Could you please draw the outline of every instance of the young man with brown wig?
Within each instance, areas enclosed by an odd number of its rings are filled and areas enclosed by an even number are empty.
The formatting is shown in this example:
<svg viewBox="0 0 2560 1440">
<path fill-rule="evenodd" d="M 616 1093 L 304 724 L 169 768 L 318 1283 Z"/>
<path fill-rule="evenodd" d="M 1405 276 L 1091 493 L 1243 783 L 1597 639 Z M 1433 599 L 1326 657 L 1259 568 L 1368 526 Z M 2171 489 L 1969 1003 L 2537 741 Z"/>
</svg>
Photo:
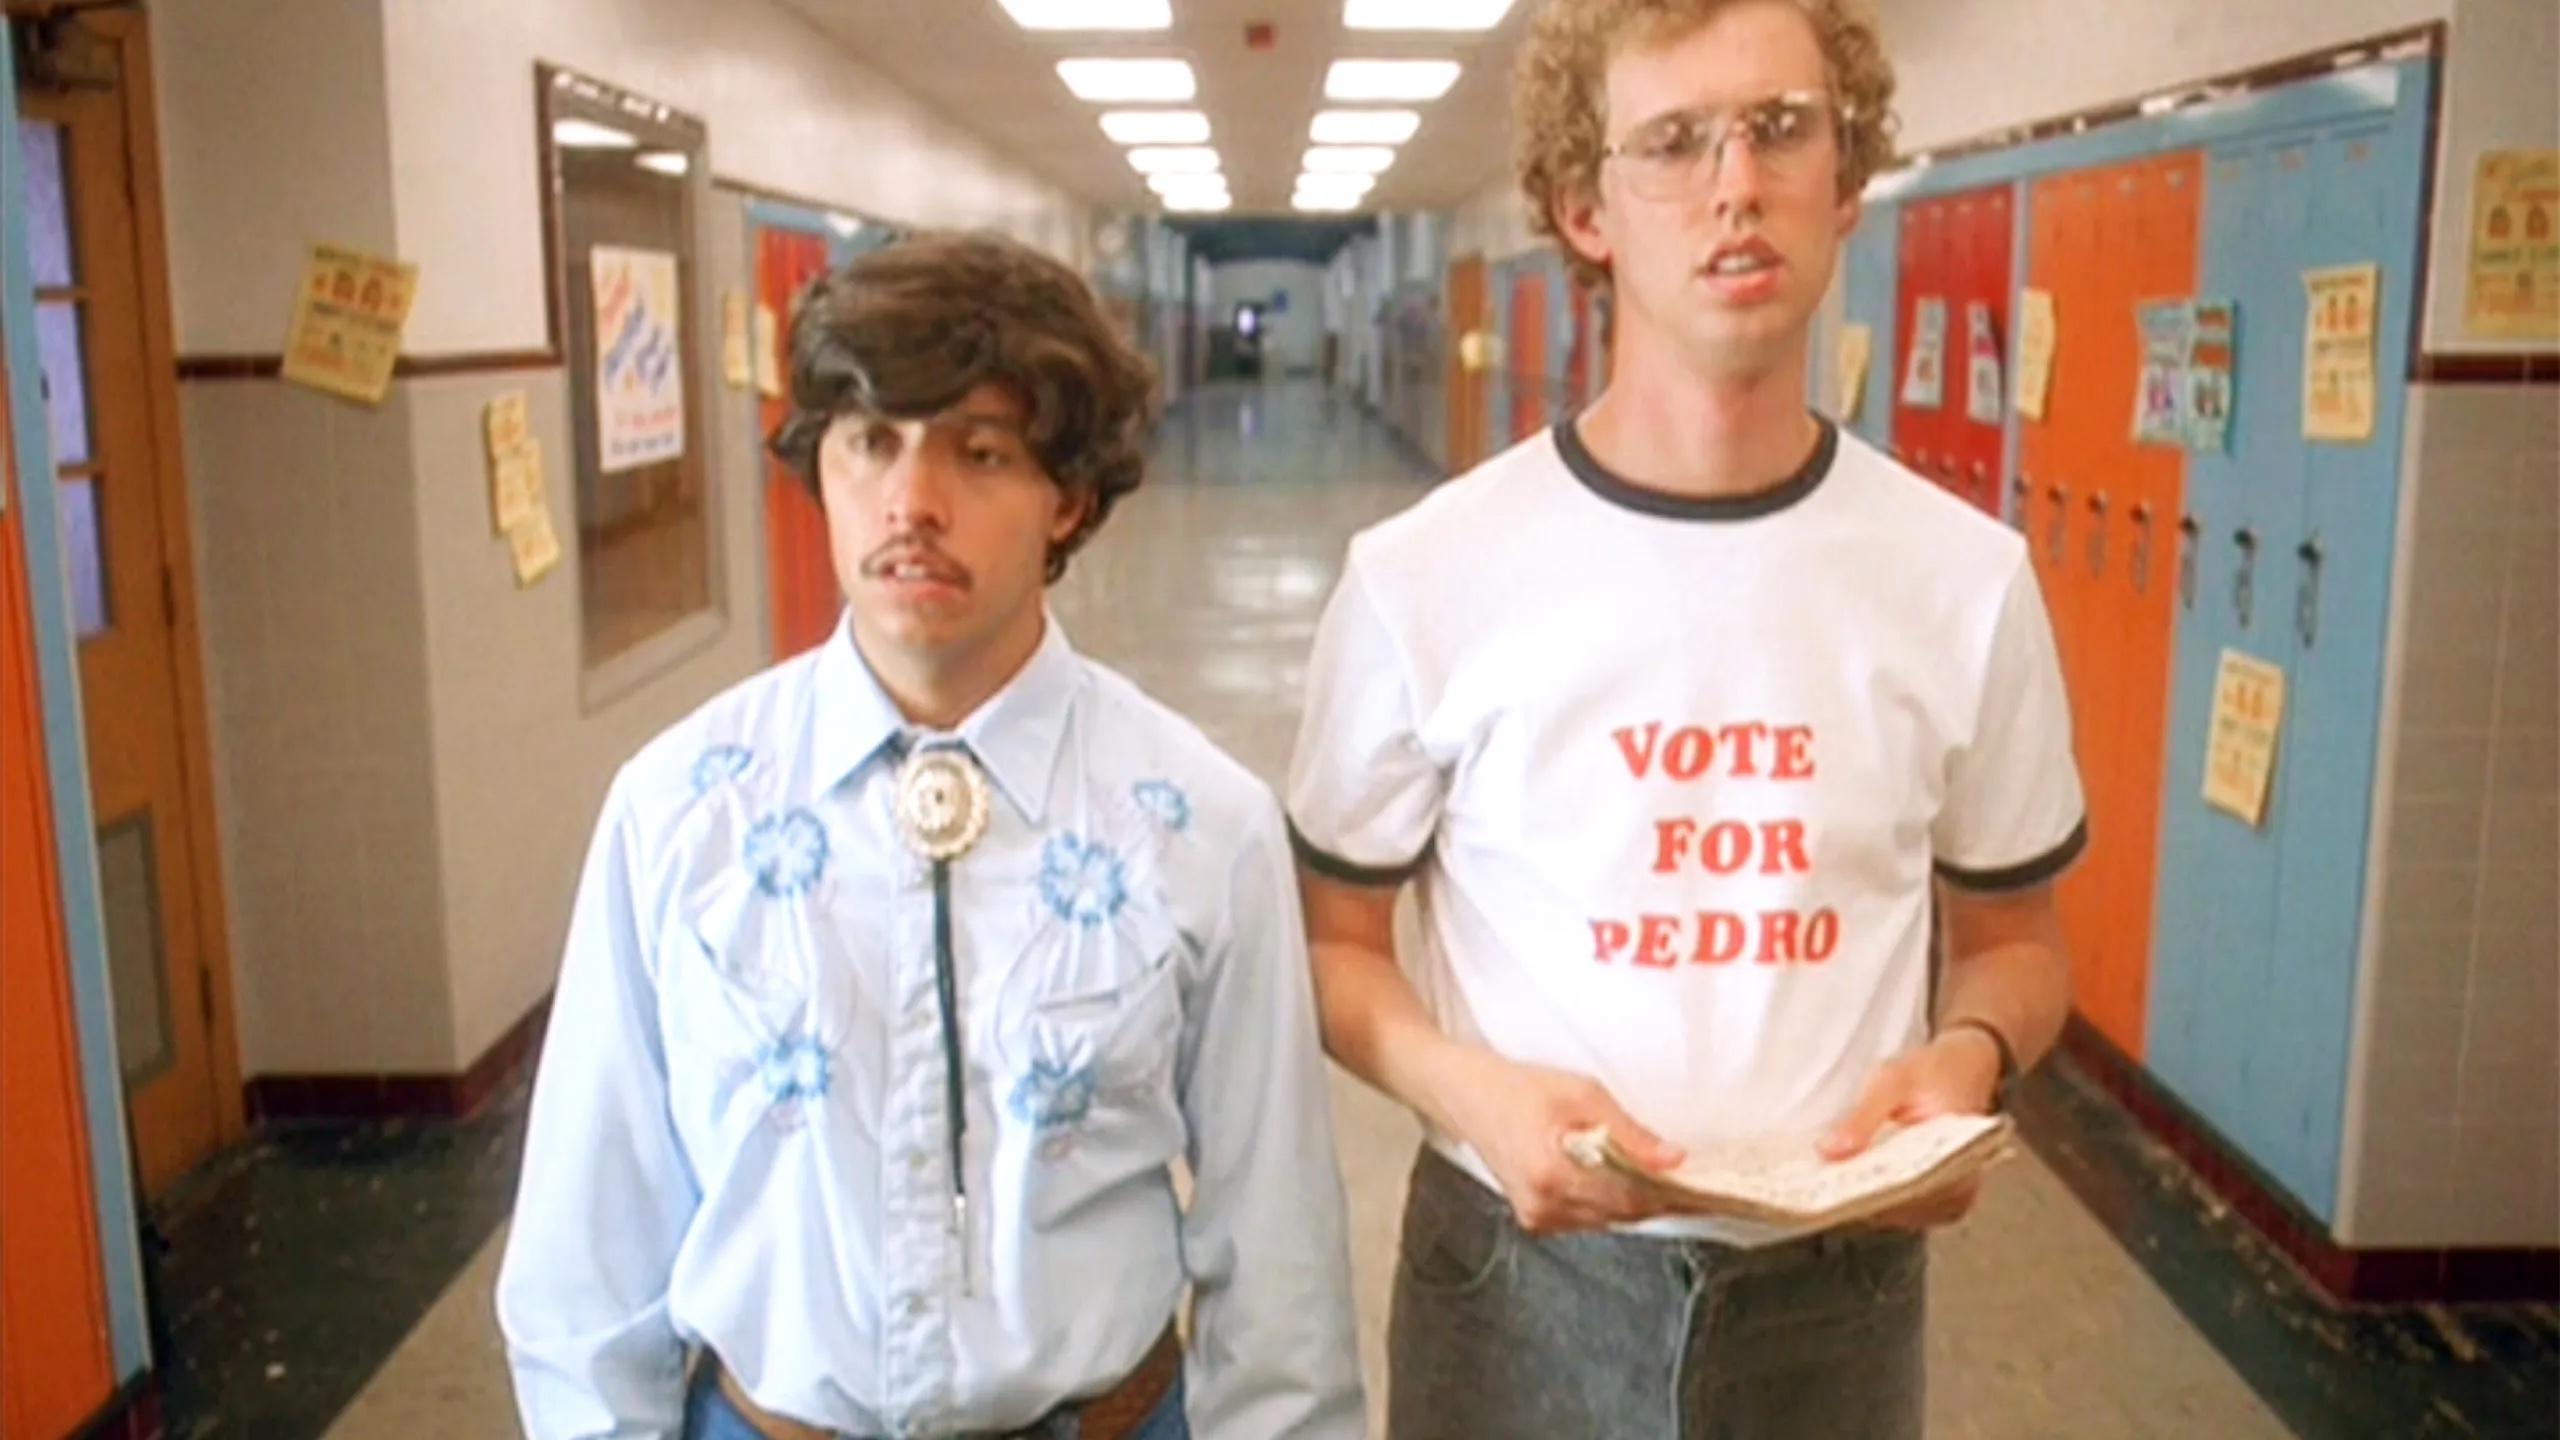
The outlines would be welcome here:
<svg viewBox="0 0 2560 1440">
<path fill-rule="evenodd" d="M 1429 1136 L 1413 1175 L 1390 1329 L 1393 1440 L 1574 1436 L 1916 1438 L 1922 1433 L 1925 1229 L 1965 1213 L 1970 1190 L 1923 1200 L 1875 1223 L 1809 1233 L 1664 1212 L 1642 1187 L 1568 1158 L 1565 1136 L 1598 1125 L 1656 1167 L 1714 1143 L 1772 1138 L 1839 1159 L 1894 1122 L 1988 1110 L 2058 1036 L 2069 994 L 2050 885 L 2085 842 L 2082 798 L 2049 624 L 2021 540 L 1809 410 L 1807 336 L 1871 172 L 1888 157 L 1892 76 L 1869 22 L 1852 0 L 1548 0 L 1534 21 L 1518 74 L 1519 174 L 1537 225 L 1616 300 L 1610 382 L 1590 407 L 1356 538 L 1316 639 L 1306 720 L 1289 787 L 1328 1046 L 1346 1066 L 1419 1112 Z M 1425 938 L 1408 974 L 1392 948 L 1394 896 L 1417 885 Z M 1932 911 L 1944 920 L 1944 985 L 1930 1007 Z"/>
<path fill-rule="evenodd" d="M 933 235 L 875 251 L 812 284 L 790 322 L 791 413 L 772 446 L 820 495 L 848 608 L 830 642 L 736 686 L 649 744 L 614 780 L 579 892 L 532 1110 L 520 1198 L 497 1296 L 525 1427 L 536 1440 L 613 1435 L 735 1440 L 916 1436 L 1351 1440 L 1363 1425 L 1340 1179 L 1285 829 L 1275 797 L 1190 725 L 1074 651 L 1045 604 L 1045 587 L 1142 476 L 1152 379 L 1072 270 L 1010 241 Z M 1193 1307 L 1187 1358 L 1174 1318 L 1187 1288 Z M 1186 1209 L 1170 1172 L 1180 1159 L 1193 1177 Z"/>
</svg>

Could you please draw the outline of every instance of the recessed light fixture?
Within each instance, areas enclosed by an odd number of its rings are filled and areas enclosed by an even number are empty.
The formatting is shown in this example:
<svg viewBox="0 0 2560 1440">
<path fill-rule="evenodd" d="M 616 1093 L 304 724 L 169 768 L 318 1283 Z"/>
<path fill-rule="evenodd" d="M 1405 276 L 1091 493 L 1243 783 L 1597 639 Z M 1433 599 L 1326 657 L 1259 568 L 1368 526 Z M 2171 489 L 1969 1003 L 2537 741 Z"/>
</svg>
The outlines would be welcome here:
<svg viewBox="0 0 2560 1440">
<path fill-rule="evenodd" d="M 1196 81 L 1189 62 L 1178 59 L 1130 59 L 1078 58 L 1057 61 L 1057 72 L 1073 94 L 1083 100 L 1105 102 L 1176 102 L 1192 100 L 1196 93 Z"/>
<path fill-rule="evenodd" d="M 1217 150 L 1203 147 L 1138 147 L 1126 152 L 1132 167 L 1145 174 L 1208 174 L 1217 172 L 1221 167 Z"/>
<path fill-rule="evenodd" d="M 634 157 L 634 164 L 641 168 L 672 177 L 682 177 L 689 172 L 689 158 L 685 153 L 674 151 L 647 151 Z"/>
<path fill-rule="evenodd" d="M 1325 91 L 1328 98 L 1339 101 L 1427 101 L 1439 98 L 1455 83 L 1462 67 L 1453 60 L 1389 60 L 1361 59 L 1334 61 L 1327 75 Z"/>
<path fill-rule="evenodd" d="M 564 148 L 587 149 L 627 149 L 636 147 L 637 139 L 625 131 L 579 118 L 567 118 L 554 121 L 551 132 L 554 143 Z"/>
<path fill-rule="evenodd" d="M 1306 150 L 1301 167 L 1307 172 L 1374 174 L 1387 170 L 1394 162 L 1397 153 L 1392 147 L 1382 146 L 1315 146 Z"/>
<path fill-rule="evenodd" d="M 1100 116 L 1101 127 L 1111 140 L 1125 145 L 1194 145 L 1209 142 L 1211 130 L 1207 117 L 1199 111 L 1130 111 L 1108 111 Z"/>
<path fill-rule="evenodd" d="M 1176 196 L 1210 194 L 1223 195 L 1229 193 L 1226 179 L 1222 174 L 1160 173 L 1147 176 L 1148 187 L 1156 193 L 1169 198 Z"/>
<path fill-rule="evenodd" d="M 1326 110 L 1315 114 L 1310 129 L 1310 139 L 1317 144 L 1340 145 L 1400 144 L 1412 138 L 1419 128 L 1421 117 L 1418 112 L 1407 110 Z"/>
<path fill-rule="evenodd" d="M 1164 209 L 1176 212 L 1210 213 L 1227 211 L 1232 205 L 1232 198 L 1224 191 L 1211 194 L 1171 196 L 1164 197 Z"/>
<path fill-rule="evenodd" d="M 1010 17 L 1023 29 L 1050 31 L 1136 31 L 1168 29 L 1171 25 L 1170 0 L 999 0 Z"/>
<path fill-rule="evenodd" d="M 1512 8 L 1513 0 L 1344 0 L 1344 27 L 1355 30 L 1400 30 L 1483 31 L 1498 25 Z"/>
<path fill-rule="evenodd" d="M 1355 204 L 1373 188 L 1373 177 L 1365 175 L 1301 174 L 1297 181 L 1294 197 L 1297 202 L 1325 203 L 1338 202 L 1345 208 Z"/>
<path fill-rule="evenodd" d="M 1292 208 L 1302 212 L 1348 212 L 1358 208 L 1362 197 L 1356 194 L 1324 192 L 1308 192 L 1301 190 L 1292 197 Z"/>
</svg>

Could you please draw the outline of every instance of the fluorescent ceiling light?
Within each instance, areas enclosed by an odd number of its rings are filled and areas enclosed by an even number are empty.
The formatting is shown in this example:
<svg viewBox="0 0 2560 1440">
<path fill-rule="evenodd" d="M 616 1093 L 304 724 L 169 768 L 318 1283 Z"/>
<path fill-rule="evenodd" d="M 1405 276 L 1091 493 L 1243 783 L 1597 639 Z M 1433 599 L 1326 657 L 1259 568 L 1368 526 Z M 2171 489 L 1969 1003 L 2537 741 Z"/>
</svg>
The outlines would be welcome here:
<svg viewBox="0 0 2560 1440">
<path fill-rule="evenodd" d="M 1176 174 L 1153 174 L 1147 177 L 1148 187 L 1159 195 L 1167 196 L 1229 193 L 1226 178 L 1221 174 Z"/>
<path fill-rule="evenodd" d="M 1317 146 L 1306 150 L 1302 163 L 1303 170 L 1314 173 L 1344 173 L 1377 174 L 1391 167 L 1396 157 L 1395 149 L 1385 146 Z"/>
<path fill-rule="evenodd" d="M 1330 68 L 1326 82 L 1326 96 L 1337 101 L 1429 101 L 1443 96 L 1458 78 L 1461 66 L 1453 60 L 1336 60 Z"/>
<path fill-rule="evenodd" d="M 1298 175 L 1296 185 L 1297 191 L 1302 194 L 1318 193 L 1333 194 L 1338 193 L 1356 195 L 1363 194 L 1375 186 L 1375 176 L 1363 173 L 1331 173 L 1309 172 Z"/>
<path fill-rule="evenodd" d="M 1294 209 L 1304 212 L 1347 212 L 1358 208 L 1362 196 L 1350 194 L 1311 194 L 1303 191 L 1293 196 L 1292 205 Z"/>
<path fill-rule="evenodd" d="M 1057 71 L 1072 93 L 1087 101 L 1126 102 L 1190 101 L 1196 93 L 1196 80 L 1188 62 L 1177 59 L 1118 59 L 1080 58 L 1057 61 Z"/>
<path fill-rule="evenodd" d="M 648 151 L 635 156 L 634 162 L 638 167 L 664 175 L 680 177 L 689 172 L 689 157 L 681 152 L 669 151 Z"/>
<path fill-rule="evenodd" d="M 1419 113 L 1409 110 L 1327 110 L 1315 114 L 1309 138 L 1317 144 L 1335 145 L 1400 144 L 1412 138 L 1422 121 Z"/>
<path fill-rule="evenodd" d="M 1111 111 L 1100 115 L 1100 126 L 1112 141 L 1127 145 L 1193 145 L 1206 143 L 1211 137 L 1208 118 L 1199 111 Z"/>
<path fill-rule="evenodd" d="M 1220 170 L 1219 154 L 1215 149 L 1203 146 L 1189 147 L 1140 147 L 1129 150 L 1127 156 L 1134 169 L 1145 174 L 1205 174 Z"/>
<path fill-rule="evenodd" d="M 1127 31 L 1168 29 L 1171 24 L 1169 0 L 999 0 L 1005 10 L 1021 28 L 1033 30 Z"/>
<path fill-rule="evenodd" d="M 1512 0 L 1345 0 L 1344 25 L 1352 30 L 1405 30 L 1482 31 L 1498 25 L 1512 7 Z"/>
<path fill-rule="evenodd" d="M 553 122 L 552 137 L 555 144 L 567 148 L 592 149 L 625 149 L 637 147 L 637 139 L 627 132 L 583 119 L 567 118 Z"/>
<path fill-rule="evenodd" d="M 1231 208 L 1232 198 L 1222 191 L 1215 194 L 1191 195 L 1165 198 L 1164 207 L 1167 211 L 1188 212 L 1222 212 Z"/>
</svg>

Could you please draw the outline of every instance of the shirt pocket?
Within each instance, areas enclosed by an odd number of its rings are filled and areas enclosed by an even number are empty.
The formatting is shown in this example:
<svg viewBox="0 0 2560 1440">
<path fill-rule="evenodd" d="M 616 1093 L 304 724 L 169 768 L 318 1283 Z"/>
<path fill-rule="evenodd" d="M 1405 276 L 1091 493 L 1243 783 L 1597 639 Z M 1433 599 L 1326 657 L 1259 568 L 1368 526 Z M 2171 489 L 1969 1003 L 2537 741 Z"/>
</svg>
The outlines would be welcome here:
<svg viewBox="0 0 2560 1440">
<path fill-rule="evenodd" d="M 1084 1139 L 1124 1134 L 1145 1135 L 1178 1118 L 1173 1081 L 1182 1030 L 1182 937 L 1161 915 L 1147 914 L 1076 935 L 1070 942 L 1031 955 L 1009 982 L 997 1049 L 1005 1069 L 993 1079 L 1008 1118 L 1025 1126 L 1050 1153 Z"/>
</svg>

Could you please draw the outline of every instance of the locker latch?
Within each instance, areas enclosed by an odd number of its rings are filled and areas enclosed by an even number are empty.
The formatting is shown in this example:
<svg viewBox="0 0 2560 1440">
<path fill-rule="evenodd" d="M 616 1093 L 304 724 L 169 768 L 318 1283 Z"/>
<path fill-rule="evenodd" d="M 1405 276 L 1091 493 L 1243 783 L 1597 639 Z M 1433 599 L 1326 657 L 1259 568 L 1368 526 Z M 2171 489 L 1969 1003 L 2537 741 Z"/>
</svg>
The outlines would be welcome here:
<svg viewBox="0 0 2560 1440">
<path fill-rule="evenodd" d="M 2056 484 L 2048 488 L 2048 496 L 2052 503 L 2052 514 L 2048 525 L 2047 544 L 2049 562 L 2057 565 L 2062 562 L 2067 518 L 2068 491 L 2066 487 Z"/>
<path fill-rule="evenodd" d="M 2242 554 L 2234 581 L 2234 603 L 2238 626 L 2245 631 L 2250 626 L 2253 608 L 2253 587 L 2257 540 L 2253 530 L 2245 525 L 2234 532 L 2233 541 Z"/>
<path fill-rule="evenodd" d="M 2301 543 L 2296 553 L 2303 566 L 2297 593 L 2297 624 L 2300 640 L 2306 650 L 2313 647 L 2316 638 L 2319 582 L 2323 550 L 2315 534 Z"/>
<path fill-rule="evenodd" d="M 2183 514 L 2179 523 L 2180 547 L 2178 589 L 2182 608 L 2192 610 L 2194 602 L 2196 570 L 2196 542 L 2201 526 L 2193 514 Z"/>
<path fill-rule="evenodd" d="M 2107 492 L 2101 491 L 2090 497 L 2087 503 L 2091 516 L 2091 525 L 2089 539 L 2089 565 L 2093 576 L 2102 575 L 2106 543 L 2106 528 L 2109 500 Z"/>
<path fill-rule="evenodd" d="M 2135 503 L 2130 514 L 2137 530 L 2130 558 L 2133 584 L 2136 593 L 2146 593 L 2152 545 L 2152 511 L 2146 500 Z"/>
</svg>

